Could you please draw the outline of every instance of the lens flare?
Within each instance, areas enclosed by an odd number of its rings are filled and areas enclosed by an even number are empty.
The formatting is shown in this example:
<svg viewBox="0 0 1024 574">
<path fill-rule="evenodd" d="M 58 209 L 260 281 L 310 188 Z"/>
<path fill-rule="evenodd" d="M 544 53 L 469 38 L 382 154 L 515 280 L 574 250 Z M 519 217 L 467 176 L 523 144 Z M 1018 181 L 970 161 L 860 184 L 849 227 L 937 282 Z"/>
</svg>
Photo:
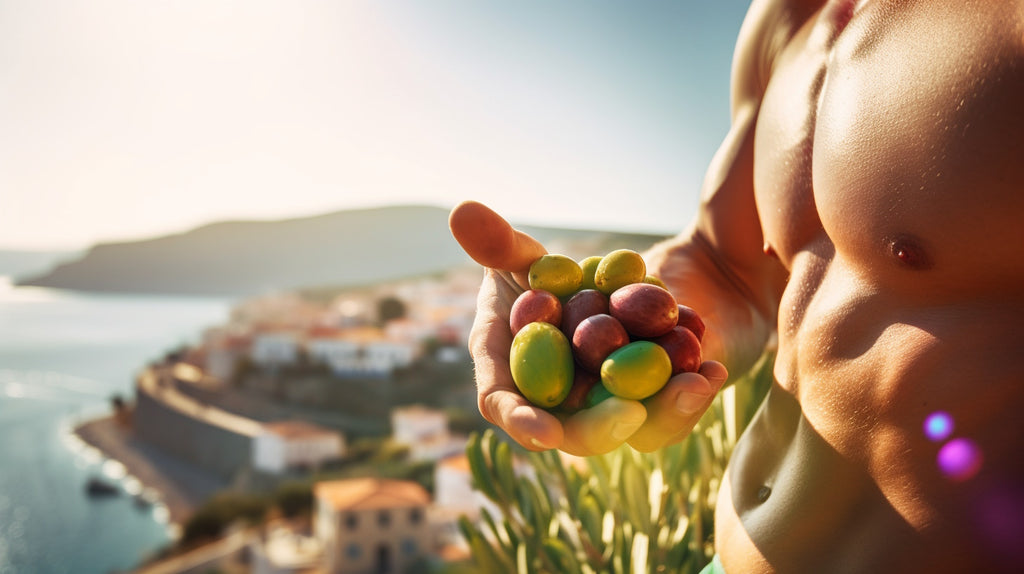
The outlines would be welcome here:
<svg viewBox="0 0 1024 574">
<path fill-rule="evenodd" d="M 943 441 L 951 435 L 953 430 L 953 418 L 947 413 L 939 411 L 928 416 L 925 421 L 924 426 L 924 432 L 929 439 L 936 442 Z"/>
<path fill-rule="evenodd" d="M 1024 564 L 1024 546 L 1020 542 L 1024 537 L 1024 485 L 1016 484 L 996 484 L 990 486 L 981 496 L 975 509 L 978 514 L 979 524 L 995 550 L 1004 555 L 1006 563 Z"/>
<path fill-rule="evenodd" d="M 982 464 L 982 456 L 980 450 L 973 441 L 963 438 L 958 438 L 950 441 L 943 446 L 938 453 L 937 460 L 939 468 L 950 479 L 959 482 L 965 481 L 977 474 Z"/>
</svg>

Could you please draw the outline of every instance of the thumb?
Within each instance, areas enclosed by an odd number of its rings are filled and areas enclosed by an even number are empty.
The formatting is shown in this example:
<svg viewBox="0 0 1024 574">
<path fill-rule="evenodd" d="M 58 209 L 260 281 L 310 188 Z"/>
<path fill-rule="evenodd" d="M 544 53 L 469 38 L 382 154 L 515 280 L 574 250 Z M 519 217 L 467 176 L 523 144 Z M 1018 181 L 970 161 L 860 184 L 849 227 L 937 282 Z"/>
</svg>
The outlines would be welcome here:
<svg viewBox="0 0 1024 574">
<path fill-rule="evenodd" d="M 648 412 L 647 422 L 627 441 L 633 448 L 642 452 L 651 452 L 663 446 L 680 440 L 690 432 L 699 421 L 727 379 L 728 373 L 724 365 L 715 361 L 705 361 L 697 373 L 687 372 L 674 376 L 659 393 L 645 400 L 644 404 Z"/>
<path fill-rule="evenodd" d="M 525 233 L 515 229 L 503 218 L 491 209 L 476 201 L 465 201 L 454 207 L 449 216 L 449 225 L 452 235 L 469 256 L 478 263 L 489 268 L 517 273 L 526 272 L 534 261 L 546 253 L 546 249 L 537 240 Z"/>
</svg>

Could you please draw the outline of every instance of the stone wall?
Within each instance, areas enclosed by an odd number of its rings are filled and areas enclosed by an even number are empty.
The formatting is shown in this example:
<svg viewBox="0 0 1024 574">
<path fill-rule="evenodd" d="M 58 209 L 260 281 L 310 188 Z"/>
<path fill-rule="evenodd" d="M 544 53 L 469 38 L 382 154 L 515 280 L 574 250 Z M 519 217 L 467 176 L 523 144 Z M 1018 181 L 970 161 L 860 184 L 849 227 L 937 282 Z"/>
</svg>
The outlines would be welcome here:
<svg viewBox="0 0 1024 574">
<path fill-rule="evenodd" d="M 136 401 L 134 417 L 134 429 L 138 438 L 203 469 L 229 481 L 234 480 L 240 473 L 250 470 L 251 462 L 253 437 L 248 434 L 217 423 L 204 415 L 202 406 L 195 402 L 195 408 L 185 408 L 175 400 L 169 400 L 171 393 L 181 397 L 170 385 L 164 385 L 151 381 L 147 385 L 141 381 L 136 386 Z"/>
</svg>

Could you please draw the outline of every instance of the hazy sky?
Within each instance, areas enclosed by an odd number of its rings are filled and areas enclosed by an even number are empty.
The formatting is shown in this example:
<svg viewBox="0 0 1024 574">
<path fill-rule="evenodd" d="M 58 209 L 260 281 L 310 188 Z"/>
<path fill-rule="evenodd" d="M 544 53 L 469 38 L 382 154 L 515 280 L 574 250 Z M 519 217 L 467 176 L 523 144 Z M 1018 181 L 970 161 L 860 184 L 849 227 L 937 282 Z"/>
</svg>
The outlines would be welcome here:
<svg viewBox="0 0 1024 574">
<path fill-rule="evenodd" d="M 464 199 L 479 199 L 519 222 L 663 232 L 677 231 L 691 215 L 705 167 L 728 126 L 728 76 L 733 44 L 748 3 L 740 0 L 612 1 L 523 0 L 229 1 L 207 0 L 0 0 L 0 248 L 81 248 L 93 243 L 175 232 L 223 219 L 279 219 L 352 207 L 413 202 L 449 207 Z"/>
</svg>

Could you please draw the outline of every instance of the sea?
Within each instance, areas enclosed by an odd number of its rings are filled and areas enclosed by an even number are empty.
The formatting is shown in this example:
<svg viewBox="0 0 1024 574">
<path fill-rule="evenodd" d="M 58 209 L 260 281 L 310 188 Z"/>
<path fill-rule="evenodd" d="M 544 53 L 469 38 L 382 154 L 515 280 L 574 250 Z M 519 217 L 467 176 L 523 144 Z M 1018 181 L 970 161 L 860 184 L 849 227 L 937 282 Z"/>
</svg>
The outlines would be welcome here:
<svg viewBox="0 0 1024 574">
<path fill-rule="evenodd" d="M 198 341 L 204 328 L 226 322 L 233 301 L 217 298 L 95 294 L 34 287 L 14 286 L 8 277 L 0 276 L 0 574 L 103 574 L 129 571 L 173 541 L 174 529 L 162 504 L 141 505 L 135 500 L 141 485 L 117 462 L 109 459 L 76 438 L 71 430 L 80 422 L 112 413 L 111 400 L 116 396 L 131 400 L 133 377 L 149 362 L 171 350 Z M 117 487 L 117 496 L 87 497 L 85 486 L 95 476 Z"/>
</svg>

